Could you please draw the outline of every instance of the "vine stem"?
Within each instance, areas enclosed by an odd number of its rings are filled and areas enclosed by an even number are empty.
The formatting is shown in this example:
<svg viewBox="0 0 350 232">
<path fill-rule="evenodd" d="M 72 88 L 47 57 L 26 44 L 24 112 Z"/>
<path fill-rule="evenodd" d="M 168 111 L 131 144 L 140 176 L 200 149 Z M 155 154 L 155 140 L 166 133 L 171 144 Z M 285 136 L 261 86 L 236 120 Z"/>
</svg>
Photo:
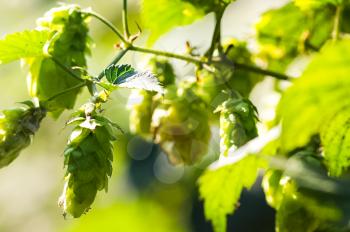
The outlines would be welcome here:
<svg viewBox="0 0 350 232">
<path fill-rule="evenodd" d="M 207 52 L 206 51 L 206 56 L 207 56 L 209 61 L 213 60 L 212 59 L 212 57 L 216 47 L 218 46 L 219 50 L 221 50 L 220 46 L 221 42 L 221 23 L 224 11 L 222 10 L 221 10 L 215 14 L 216 21 L 214 30 L 212 38 L 211 44 Z"/>
<path fill-rule="evenodd" d="M 129 39 L 130 35 L 128 24 L 128 14 L 127 16 L 128 9 L 127 4 L 127 0 L 123 0 L 123 7 L 122 16 L 123 20 L 124 36 L 125 38 Z"/>
<path fill-rule="evenodd" d="M 166 57 L 173 58 L 185 61 L 192 63 L 199 64 L 207 63 L 205 59 L 199 57 L 184 55 L 174 53 L 170 52 L 157 50 L 131 45 L 129 48 L 130 50 L 138 52 L 152 54 Z"/>
<path fill-rule="evenodd" d="M 86 82 L 82 82 L 84 83 L 81 83 L 72 87 L 66 89 L 52 96 L 48 99 L 45 101 L 51 101 L 58 97 L 63 95 L 69 92 L 80 88 L 85 86 L 86 84 Z"/>
<path fill-rule="evenodd" d="M 103 23 L 113 31 L 120 39 L 124 44 L 129 44 L 129 42 L 127 40 L 119 30 L 119 29 L 114 26 L 110 21 L 101 15 L 97 13 L 92 11 L 87 11 L 89 12 L 85 12 L 86 14 L 96 18 L 97 19 Z"/>
<path fill-rule="evenodd" d="M 340 21 L 341 15 L 343 8 L 343 6 L 342 5 L 338 5 L 336 8 L 336 10 L 334 18 L 334 23 L 333 27 L 332 36 L 333 41 L 337 41 L 339 39 L 340 33 Z"/>
<path fill-rule="evenodd" d="M 266 75 L 273 77 L 280 80 L 289 80 L 292 78 L 287 75 L 269 70 L 264 69 L 254 66 L 241 63 L 233 62 L 229 60 L 220 58 L 221 59 L 214 59 L 210 62 L 208 61 L 204 58 L 191 56 L 181 55 L 169 52 L 162 51 L 151 49 L 140 47 L 138 47 L 133 45 L 129 47 L 129 49 L 138 52 L 147 53 L 166 57 L 178 59 L 197 64 L 206 64 L 215 63 L 219 64 L 220 63 L 230 67 L 245 70 L 259 74 Z"/>
<path fill-rule="evenodd" d="M 57 59 L 53 56 L 49 56 L 50 59 L 66 72 L 72 76 L 72 77 L 81 82 L 84 82 L 85 84 L 85 80 L 79 77 L 81 76 L 78 75 L 74 72 L 68 67 L 62 63 Z"/>
</svg>

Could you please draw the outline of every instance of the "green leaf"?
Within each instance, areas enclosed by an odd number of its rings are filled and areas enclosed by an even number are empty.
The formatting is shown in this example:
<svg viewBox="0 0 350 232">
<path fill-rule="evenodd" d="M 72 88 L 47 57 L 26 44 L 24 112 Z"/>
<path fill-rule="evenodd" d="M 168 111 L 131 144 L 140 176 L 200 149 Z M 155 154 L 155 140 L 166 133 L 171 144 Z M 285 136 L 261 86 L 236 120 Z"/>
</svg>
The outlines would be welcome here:
<svg viewBox="0 0 350 232">
<path fill-rule="evenodd" d="M 105 71 L 106 78 L 109 82 L 115 86 L 124 88 L 128 88 L 145 90 L 159 92 L 163 92 L 163 88 L 161 87 L 159 82 L 155 75 L 148 71 L 142 72 L 137 72 L 129 65 L 110 65 Z M 101 84 L 108 89 L 113 89 L 110 85 Z"/>
<path fill-rule="evenodd" d="M 130 66 L 132 65 L 124 64 L 122 65 L 112 65 L 106 68 L 104 71 L 106 78 L 110 83 L 115 84 L 121 79 L 124 79 L 133 75 L 136 74 L 135 70 Z"/>
<path fill-rule="evenodd" d="M 343 109 L 336 113 L 329 119 L 329 123 L 322 127 L 321 134 L 321 139 L 324 146 L 325 161 L 328 166 L 331 175 L 339 176 L 350 167 L 350 115 L 350 104 Z"/>
<path fill-rule="evenodd" d="M 0 63 L 6 63 L 17 60 L 22 58 L 37 57 L 43 55 L 43 48 L 49 37 L 49 32 L 46 30 L 26 30 L 28 31 L 19 32 L 11 34 L 6 35 L 4 39 L 0 40 Z"/>
<path fill-rule="evenodd" d="M 271 69 L 275 70 L 284 71 L 286 68 L 298 55 L 308 51 L 316 51 L 320 49 L 327 39 L 329 39 L 333 29 L 333 19 L 334 11 L 331 9 L 324 9 L 316 11 L 306 12 L 308 13 L 302 11 L 291 2 L 280 8 L 271 10 L 270 10 L 263 14 L 260 20 L 256 26 L 257 34 L 257 38 L 260 45 L 260 52 L 259 56 L 266 61 Z"/>
<path fill-rule="evenodd" d="M 226 232 L 226 216 L 233 213 L 242 191 L 245 188 L 249 189 L 254 183 L 257 177 L 258 169 L 262 164 L 261 160 L 255 156 L 250 155 L 231 165 L 220 168 L 216 170 L 208 170 L 199 178 L 199 190 L 201 198 L 204 200 L 204 205 L 205 215 L 207 219 L 212 221 L 215 232 Z"/>
<path fill-rule="evenodd" d="M 202 10 L 195 7 L 190 3 L 179 0 L 142 0 L 142 11 L 141 15 L 145 28 L 149 29 L 151 33 L 149 40 L 150 43 L 153 43 L 160 36 L 171 30 L 173 28 L 177 26 L 182 26 L 190 24 L 200 17 L 204 16 L 204 12 Z"/>
<path fill-rule="evenodd" d="M 191 3 L 193 5 L 197 8 L 203 9 L 205 13 L 214 12 L 223 11 L 224 8 L 229 4 L 233 2 L 235 2 L 235 0 L 182 0 L 182 1 Z"/>
<path fill-rule="evenodd" d="M 324 7 L 328 5 L 335 5 L 335 6 L 343 4 L 346 0 L 294 0 L 295 5 L 299 7 L 303 10 L 309 10 L 311 9 Z"/>
<path fill-rule="evenodd" d="M 281 145 L 282 151 L 289 151 L 307 144 L 312 136 L 316 134 L 321 134 L 321 142 L 324 149 L 325 160 L 331 174 L 334 175 L 339 175 L 350 166 L 348 159 L 350 158 L 348 138 L 348 123 L 350 119 L 349 114 L 350 101 L 348 100 L 350 95 L 350 81 L 349 77 L 350 73 L 350 40 L 345 40 L 335 43 L 329 43 L 313 60 L 304 73 L 283 95 L 278 107 L 278 115 L 282 120 Z"/>
</svg>

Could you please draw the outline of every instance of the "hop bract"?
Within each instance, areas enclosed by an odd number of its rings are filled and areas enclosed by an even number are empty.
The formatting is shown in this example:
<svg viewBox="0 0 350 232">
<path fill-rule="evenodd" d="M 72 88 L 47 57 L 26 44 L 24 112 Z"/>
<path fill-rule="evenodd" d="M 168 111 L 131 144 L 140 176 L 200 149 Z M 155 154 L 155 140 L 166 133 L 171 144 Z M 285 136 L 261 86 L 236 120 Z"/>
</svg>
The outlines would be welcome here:
<svg viewBox="0 0 350 232">
<path fill-rule="evenodd" d="M 237 148 L 243 145 L 253 138 L 257 136 L 257 132 L 256 123 L 258 119 L 257 116 L 257 110 L 253 104 L 249 100 L 245 99 L 229 99 L 222 104 L 217 110 L 221 112 L 220 117 L 220 150 L 222 154 L 227 155 L 229 149 L 233 146 Z"/>
<path fill-rule="evenodd" d="M 25 148 L 30 145 L 31 141 L 31 136 L 38 130 L 41 120 L 45 117 L 46 113 L 42 108 L 29 107 L 23 107 L 7 110 L 3 110 L 0 114 L 0 168 L 9 165 L 13 160 L 17 158 L 21 151 Z"/>
<path fill-rule="evenodd" d="M 176 164 L 193 164 L 198 161 L 207 153 L 209 140 L 211 134 L 208 119 L 208 114 L 206 106 L 202 100 L 195 95 L 192 89 L 193 84 L 185 83 L 181 83 L 177 89 L 175 86 L 168 87 L 162 102 L 155 110 L 152 119 L 152 129 L 155 136 L 155 142 L 159 144 L 168 156 L 171 163 Z"/>
<path fill-rule="evenodd" d="M 114 134 L 114 127 L 112 122 L 105 118 L 97 115 L 94 111 L 94 106 L 90 106 L 86 105 L 80 115 L 70 121 L 70 123 L 78 124 L 73 131 L 70 137 L 64 153 L 65 159 L 65 165 L 67 168 L 66 177 L 66 181 L 62 195 L 59 200 L 60 207 L 63 207 L 64 214 L 68 213 L 76 218 L 88 211 L 95 198 L 97 191 L 105 189 L 107 192 L 108 186 L 108 178 L 112 173 L 113 147 L 112 143 L 115 139 Z"/>
</svg>

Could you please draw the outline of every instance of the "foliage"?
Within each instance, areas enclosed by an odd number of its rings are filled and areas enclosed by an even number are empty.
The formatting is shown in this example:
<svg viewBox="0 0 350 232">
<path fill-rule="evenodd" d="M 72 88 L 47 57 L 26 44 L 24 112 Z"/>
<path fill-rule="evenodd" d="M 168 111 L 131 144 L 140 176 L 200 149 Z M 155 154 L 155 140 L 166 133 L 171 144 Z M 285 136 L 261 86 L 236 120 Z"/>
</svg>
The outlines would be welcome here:
<svg viewBox="0 0 350 232">
<path fill-rule="evenodd" d="M 290 3 L 280 8 L 271 10 L 263 14 L 260 20 L 256 26 L 258 41 L 260 45 L 260 57 L 268 62 L 269 67 L 274 70 L 279 70 L 284 71 L 288 65 L 301 53 L 318 50 L 330 37 L 334 25 L 330 19 L 333 14 L 333 10 L 326 8 L 318 11 L 304 12 L 298 9 L 294 4 Z"/>
<path fill-rule="evenodd" d="M 285 151 L 289 151 L 307 144 L 312 135 L 320 133 L 324 152 L 325 160 L 331 174 L 339 176 L 345 170 L 349 167 L 346 138 L 347 140 L 348 101 L 344 100 L 348 94 L 349 82 L 347 73 L 349 72 L 347 62 L 349 62 L 348 51 L 350 48 L 350 41 L 345 40 L 334 44 L 329 44 L 316 56 L 300 78 L 295 81 L 293 86 L 287 89 L 278 107 L 278 113 L 282 119 L 281 148 Z M 294 114 L 299 114 L 299 117 L 295 118 Z"/>
<path fill-rule="evenodd" d="M 5 63 L 20 59 L 22 58 L 37 57 L 43 56 L 43 48 L 47 40 L 49 35 L 48 31 L 44 30 L 26 30 L 28 31 L 19 32 L 12 34 L 7 35 L 4 39 L 0 41 L 0 62 Z"/>
<path fill-rule="evenodd" d="M 208 170 L 199 178 L 199 189 L 201 198 L 205 200 L 204 206 L 206 218 L 212 221 L 215 231 L 220 232 L 226 232 L 226 215 L 234 212 L 235 208 L 243 188 L 250 188 L 254 183 L 257 177 L 258 169 L 261 165 L 261 160 L 254 156 L 249 156 L 236 163 L 219 169 L 214 171 Z"/>
<path fill-rule="evenodd" d="M 172 28 L 176 26 L 181 26 L 186 25 L 191 23 L 202 16 L 204 12 L 195 8 L 194 6 L 187 2 L 180 0 L 169 1 L 165 0 L 142 0 L 142 12 L 143 22 L 146 28 L 147 28 L 151 31 L 151 35 L 149 39 L 151 43 L 155 41 L 158 37 L 167 32 Z"/>
</svg>

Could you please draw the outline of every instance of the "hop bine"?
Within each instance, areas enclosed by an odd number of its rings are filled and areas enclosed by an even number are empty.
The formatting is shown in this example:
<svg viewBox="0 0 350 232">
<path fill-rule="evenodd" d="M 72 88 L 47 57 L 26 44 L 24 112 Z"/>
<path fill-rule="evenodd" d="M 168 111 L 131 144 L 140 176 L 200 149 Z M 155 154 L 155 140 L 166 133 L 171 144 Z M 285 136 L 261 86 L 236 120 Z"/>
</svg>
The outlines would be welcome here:
<svg viewBox="0 0 350 232">
<path fill-rule="evenodd" d="M 43 108 L 39 107 L 34 107 L 34 103 L 28 102 L 27 101 L 26 106 L 7 110 L 3 110 L 0 114 L 0 168 L 9 165 L 12 161 L 18 157 L 21 151 L 25 148 L 30 145 L 32 136 L 38 129 L 40 125 L 41 120 L 46 116 L 46 112 Z"/>
<path fill-rule="evenodd" d="M 65 180 L 66 180 L 63 192 L 59 200 L 59 205 L 64 209 L 64 216 L 68 213 L 75 218 L 79 217 L 84 213 L 88 211 L 95 198 L 97 191 L 105 189 L 107 192 L 108 186 L 108 178 L 112 173 L 113 149 L 112 142 L 116 139 L 114 135 L 115 128 L 119 127 L 104 117 L 97 114 L 95 110 L 95 104 L 91 103 L 86 103 L 79 112 L 76 113 L 74 118 L 67 123 L 76 125 L 71 135 L 64 153 L 64 163 L 67 168 Z"/>
</svg>

